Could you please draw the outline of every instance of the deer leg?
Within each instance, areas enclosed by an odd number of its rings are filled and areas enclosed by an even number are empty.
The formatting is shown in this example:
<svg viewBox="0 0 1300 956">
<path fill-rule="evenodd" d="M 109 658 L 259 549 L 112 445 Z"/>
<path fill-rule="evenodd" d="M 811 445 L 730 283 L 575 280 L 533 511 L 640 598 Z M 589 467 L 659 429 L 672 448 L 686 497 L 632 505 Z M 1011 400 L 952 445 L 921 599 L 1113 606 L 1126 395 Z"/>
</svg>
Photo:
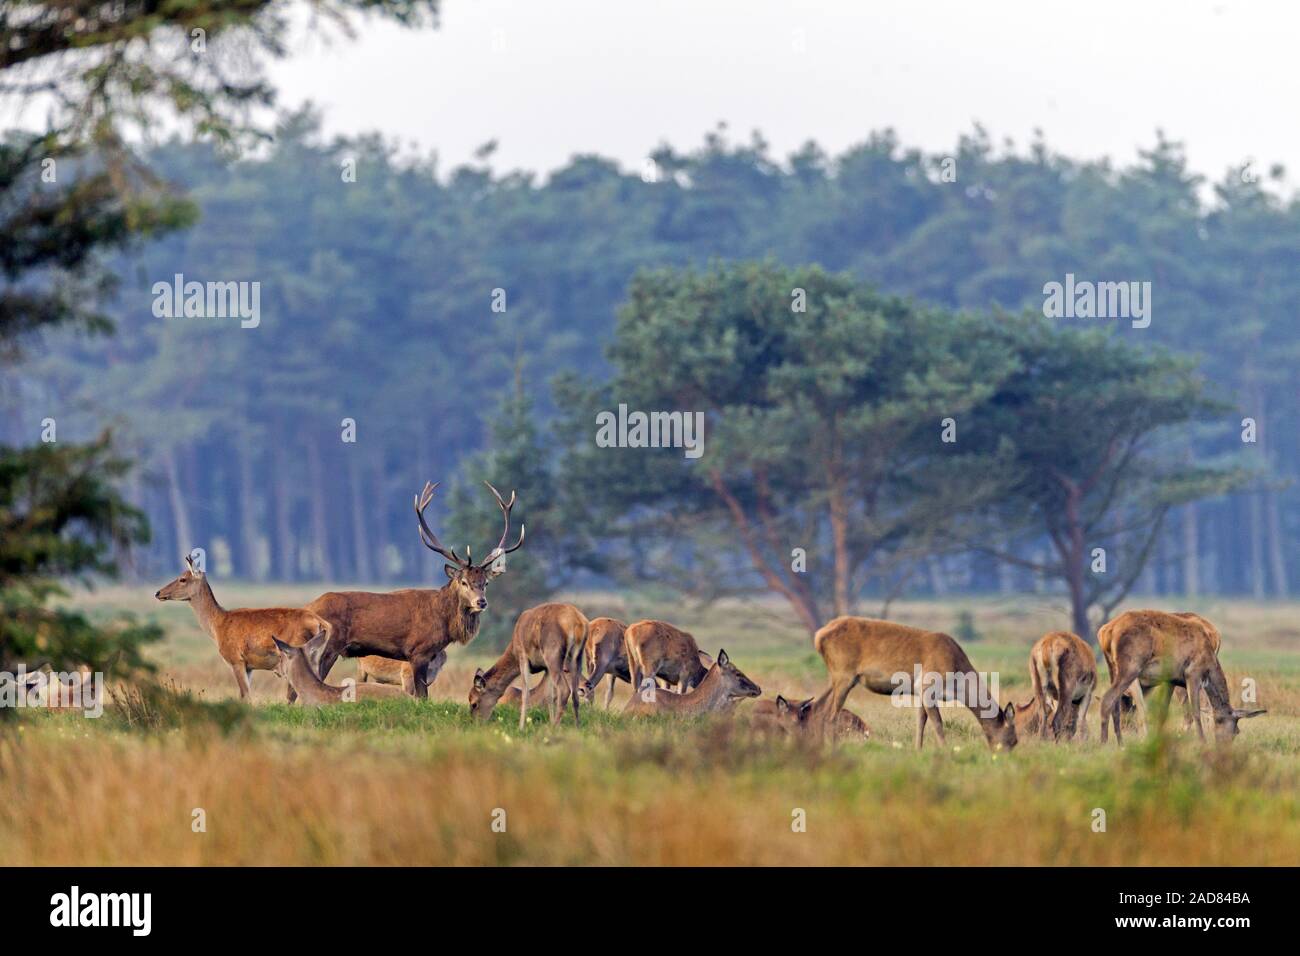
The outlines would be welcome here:
<svg viewBox="0 0 1300 956">
<path fill-rule="evenodd" d="M 545 654 L 545 658 L 548 674 L 551 678 L 551 690 L 549 712 L 552 725 L 557 724 L 562 717 L 564 701 L 562 697 L 562 686 L 570 679 L 570 675 L 566 674 L 564 669 L 565 655 L 562 651 Z"/>
<path fill-rule="evenodd" d="M 1046 740 L 1048 736 L 1047 701 L 1046 694 L 1037 662 L 1031 659 L 1031 674 L 1034 698 L 1040 717 L 1040 739 Z"/>
<path fill-rule="evenodd" d="M 922 706 L 917 706 L 917 718 L 915 738 L 915 746 L 918 751 L 923 748 L 924 733 L 927 717 L 926 709 Z"/>
<path fill-rule="evenodd" d="M 1195 726 L 1201 742 L 1205 743 L 1205 735 L 1202 722 L 1200 701 L 1202 682 L 1202 674 L 1198 672 L 1186 674 L 1187 710 L 1187 715 Z"/>
<path fill-rule="evenodd" d="M 287 703 L 291 705 L 296 701 L 298 694 L 291 684 L 286 681 L 287 688 L 286 697 Z"/>
<path fill-rule="evenodd" d="M 520 652 L 518 656 L 522 684 L 519 726 L 521 732 L 525 729 L 528 704 L 530 672 L 528 659 L 526 653 Z"/>
<path fill-rule="evenodd" d="M 445 664 L 447 659 L 446 651 L 444 649 L 438 651 L 429 662 L 425 670 L 425 682 L 426 688 L 431 687 Z"/>
<path fill-rule="evenodd" d="M 238 687 L 239 695 L 241 700 L 247 700 L 250 695 L 250 683 L 249 676 L 251 671 L 244 667 L 242 662 L 231 663 L 232 670 Z"/>
<path fill-rule="evenodd" d="M 608 685 L 605 698 L 604 707 L 607 711 L 611 707 L 616 687 L 616 675 L 611 672 L 608 676 Z"/>
<path fill-rule="evenodd" d="M 1079 738 L 1085 741 L 1089 738 L 1087 722 L 1087 713 L 1093 698 L 1093 685 L 1088 683 L 1078 715 L 1077 724 L 1077 731 Z M 1072 731 L 1072 737 L 1076 735 Z"/>
<path fill-rule="evenodd" d="M 930 721 L 934 726 L 934 731 L 937 737 L 940 746 L 946 746 L 946 737 L 940 710 L 936 706 L 925 707 Z"/>
<path fill-rule="evenodd" d="M 1137 678 L 1137 669 L 1133 667 L 1131 671 L 1122 672 L 1113 677 L 1111 685 L 1103 697 L 1101 705 L 1102 723 L 1101 741 L 1104 745 L 1108 741 L 1107 726 L 1107 719 L 1112 719 L 1117 745 L 1122 745 L 1122 734 L 1119 703 L 1122 697 L 1128 688 Z"/>
</svg>

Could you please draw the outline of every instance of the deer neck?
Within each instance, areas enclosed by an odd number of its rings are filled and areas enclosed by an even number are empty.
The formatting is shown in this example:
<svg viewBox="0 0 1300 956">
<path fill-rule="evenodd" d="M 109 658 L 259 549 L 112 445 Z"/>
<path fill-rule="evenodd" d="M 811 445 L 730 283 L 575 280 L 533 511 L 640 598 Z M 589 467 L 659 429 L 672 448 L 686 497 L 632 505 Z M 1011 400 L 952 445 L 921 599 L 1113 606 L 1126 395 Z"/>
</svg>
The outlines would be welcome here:
<svg viewBox="0 0 1300 956">
<path fill-rule="evenodd" d="M 1203 686 L 1206 696 L 1210 702 L 1213 711 L 1216 717 L 1221 718 L 1231 715 L 1233 710 L 1226 679 L 1221 667 L 1216 661 L 1214 666 L 1207 673 Z"/>
<path fill-rule="evenodd" d="M 224 619 L 226 612 L 217 601 L 205 575 L 201 579 L 198 592 L 190 601 L 191 606 L 203 630 L 216 641 L 220 627 Z"/>
<path fill-rule="evenodd" d="M 727 688 L 720 670 L 712 667 L 702 680 L 690 691 L 683 695 L 682 699 L 691 709 L 699 712 L 710 711 L 719 709 L 726 704 L 728 697 Z"/>
<path fill-rule="evenodd" d="M 332 702 L 342 696 L 342 691 L 325 683 L 317 676 L 307 659 L 305 653 L 299 651 L 291 654 L 287 666 L 288 682 L 304 701 L 310 703 Z"/>
<path fill-rule="evenodd" d="M 513 643 L 506 649 L 498 660 L 484 674 L 484 681 L 486 686 L 485 695 L 486 700 L 494 706 L 495 704 L 520 674 L 520 670 L 518 658 Z"/>
<path fill-rule="evenodd" d="M 476 636 L 480 625 L 481 613 L 473 613 L 462 601 L 452 581 L 438 591 L 443 610 L 443 616 L 447 623 L 447 631 L 451 642 L 464 645 L 470 643 Z"/>
</svg>

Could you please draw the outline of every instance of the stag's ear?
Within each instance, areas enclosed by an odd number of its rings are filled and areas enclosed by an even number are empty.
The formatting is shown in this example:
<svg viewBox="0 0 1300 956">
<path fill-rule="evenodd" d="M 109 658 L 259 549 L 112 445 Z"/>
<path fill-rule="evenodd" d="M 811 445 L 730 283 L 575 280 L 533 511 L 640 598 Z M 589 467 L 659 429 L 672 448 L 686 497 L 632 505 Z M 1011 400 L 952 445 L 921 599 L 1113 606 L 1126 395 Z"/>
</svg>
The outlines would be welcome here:
<svg viewBox="0 0 1300 956">
<path fill-rule="evenodd" d="M 1242 709 L 1236 709 L 1234 712 L 1234 716 L 1239 719 L 1244 719 L 1261 715 L 1268 712 L 1266 709 L 1254 709 L 1250 710 Z"/>
<path fill-rule="evenodd" d="M 790 704 L 783 696 L 778 695 L 776 702 L 778 713 L 783 715 L 789 712 L 791 708 Z"/>
<path fill-rule="evenodd" d="M 720 649 L 719 653 L 716 659 L 716 663 L 721 667 L 725 667 L 729 665 L 729 659 L 725 649 Z"/>
<path fill-rule="evenodd" d="M 444 570 L 449 580 L 454 580 L 458 572 L 458 568 L 451 564 L 444 564 Z"/>
<path fill-rule="evenodd" d="M 1014 723 L 1016 714 L 1016 708 L 1014 703 L 1009 703 L 1003 711 L 1003 718 L 1008 723 Z"/>
</svg>

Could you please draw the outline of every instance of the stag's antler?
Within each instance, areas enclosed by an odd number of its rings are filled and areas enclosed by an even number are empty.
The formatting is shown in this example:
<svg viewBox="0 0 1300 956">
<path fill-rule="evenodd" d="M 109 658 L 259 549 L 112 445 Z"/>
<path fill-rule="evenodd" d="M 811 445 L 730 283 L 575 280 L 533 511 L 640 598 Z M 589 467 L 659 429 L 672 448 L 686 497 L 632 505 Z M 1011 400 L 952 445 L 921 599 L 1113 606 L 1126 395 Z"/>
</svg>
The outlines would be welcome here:
<svg viewBox="0 0 1300 956">
<path fill-rule="evenodd" d="M 453 562 L 460 568 L 468 567 L 470 562 L 466 559 L 460 558 L 454 551 L 444 547 L 425 521 L 423 512 L 430 502 L 434 491 L 441 483 L 426 483 L 422 491 L 415 499 L 414 505 L 418 520 L 420 537 L 425 546 Z"/>
<path fill-rule="evenodd" d="M 505 501 L 495 487 L 488 481 L 483 482 L 493 494 L 503 513 L 504 519 L 504 525 L 503 532 L 497 546 L 487 556 L 480 566 L 486 568 L 499 558 L 519 549 L 524 542 L 526 527 L 521 524 L 519 537 L 516 543 L 510 548 L 504 547 L 509 532 L 510 516 L 511 510 L 516 501 L 516 493 L 512 490 L 510 501 Z"/>
</svg>

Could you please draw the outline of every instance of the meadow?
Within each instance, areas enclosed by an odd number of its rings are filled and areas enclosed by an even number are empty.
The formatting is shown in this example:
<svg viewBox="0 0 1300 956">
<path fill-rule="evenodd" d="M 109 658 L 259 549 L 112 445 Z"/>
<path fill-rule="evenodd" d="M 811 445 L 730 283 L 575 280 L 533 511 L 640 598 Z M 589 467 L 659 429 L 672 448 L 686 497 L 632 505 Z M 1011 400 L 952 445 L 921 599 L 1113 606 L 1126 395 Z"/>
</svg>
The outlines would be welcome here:
<svg viewBox="0 0 1300 956">
<path fill-rule="evenodd" d="M 1128 735 L 1124 749 L 1099 744 L 1097 708 L 1089 715 L 1090 740 L 1061 746 L 1026 739 L 1011 753 L 991 753 L 968 712 L 946 709 L 947 746 L 913 751 L 914 712 L 856 689 L 848 703 L 871 726 L 871 740 L 825 748 L 753 734 L 743 719 L 630 721 L 618 713 L 629 692 L 623 684 L 610 711 L 584 706 L 582 727 L 550 725 L 538 708 L 521 734 L 516 713 L 499 707 L 491 722 L 472 724 L 465 701 L 474 670 L 498 656 L 486 646 L 455 647 L 427 702 L 399 699 L 310 710 L 283 704 L 283 682 L 267 671 L 254 674 L 252 707 L 237 703 L 233 678 L 185 605 L 154 603 L 150 587 L 116 587 L 75 595 L 72 603 L 94 615 L 125 609 L 164 625 L 167 639 L 151 650 L 164 688 L 122 695 L 100 720 L 29 711 L 0 736 L 0 864 L 169 865 L 508 864 L 713 865 L 717 864 L 1300 865 L 1300 633 L 1296 604 L 1206 600 L 1167 607 L 1200 611 L 1220 625 L 1223 662 L 1236 703 L 1248 678 L 1268 715 L 1246 722 L 1231 748 L 1206 748 L 1176 730 L 1147 742 Z M 782 606 L 765 600 L 729 601 L 698 609 L 663 596 L 567 595 L 590 616 L 665 617 L 690 630 L 710 653 L 722 648 L 769 696 L 811 696 L 826 685 L 822 661 Z M 1058 600 L 1030 597 L 894 604 L 890 618 L 959 635 L 977 670 L 999 673 L 1003 701 L 1029 697 L 1027 654 L 1034 639 L 1066 621 Z M 225 607 L 307 602 L 323 586 L 240 586 L 216 584 Z M 343 660 L 330 676 L 336 684 L 356 666 Z"/>
</svg>

